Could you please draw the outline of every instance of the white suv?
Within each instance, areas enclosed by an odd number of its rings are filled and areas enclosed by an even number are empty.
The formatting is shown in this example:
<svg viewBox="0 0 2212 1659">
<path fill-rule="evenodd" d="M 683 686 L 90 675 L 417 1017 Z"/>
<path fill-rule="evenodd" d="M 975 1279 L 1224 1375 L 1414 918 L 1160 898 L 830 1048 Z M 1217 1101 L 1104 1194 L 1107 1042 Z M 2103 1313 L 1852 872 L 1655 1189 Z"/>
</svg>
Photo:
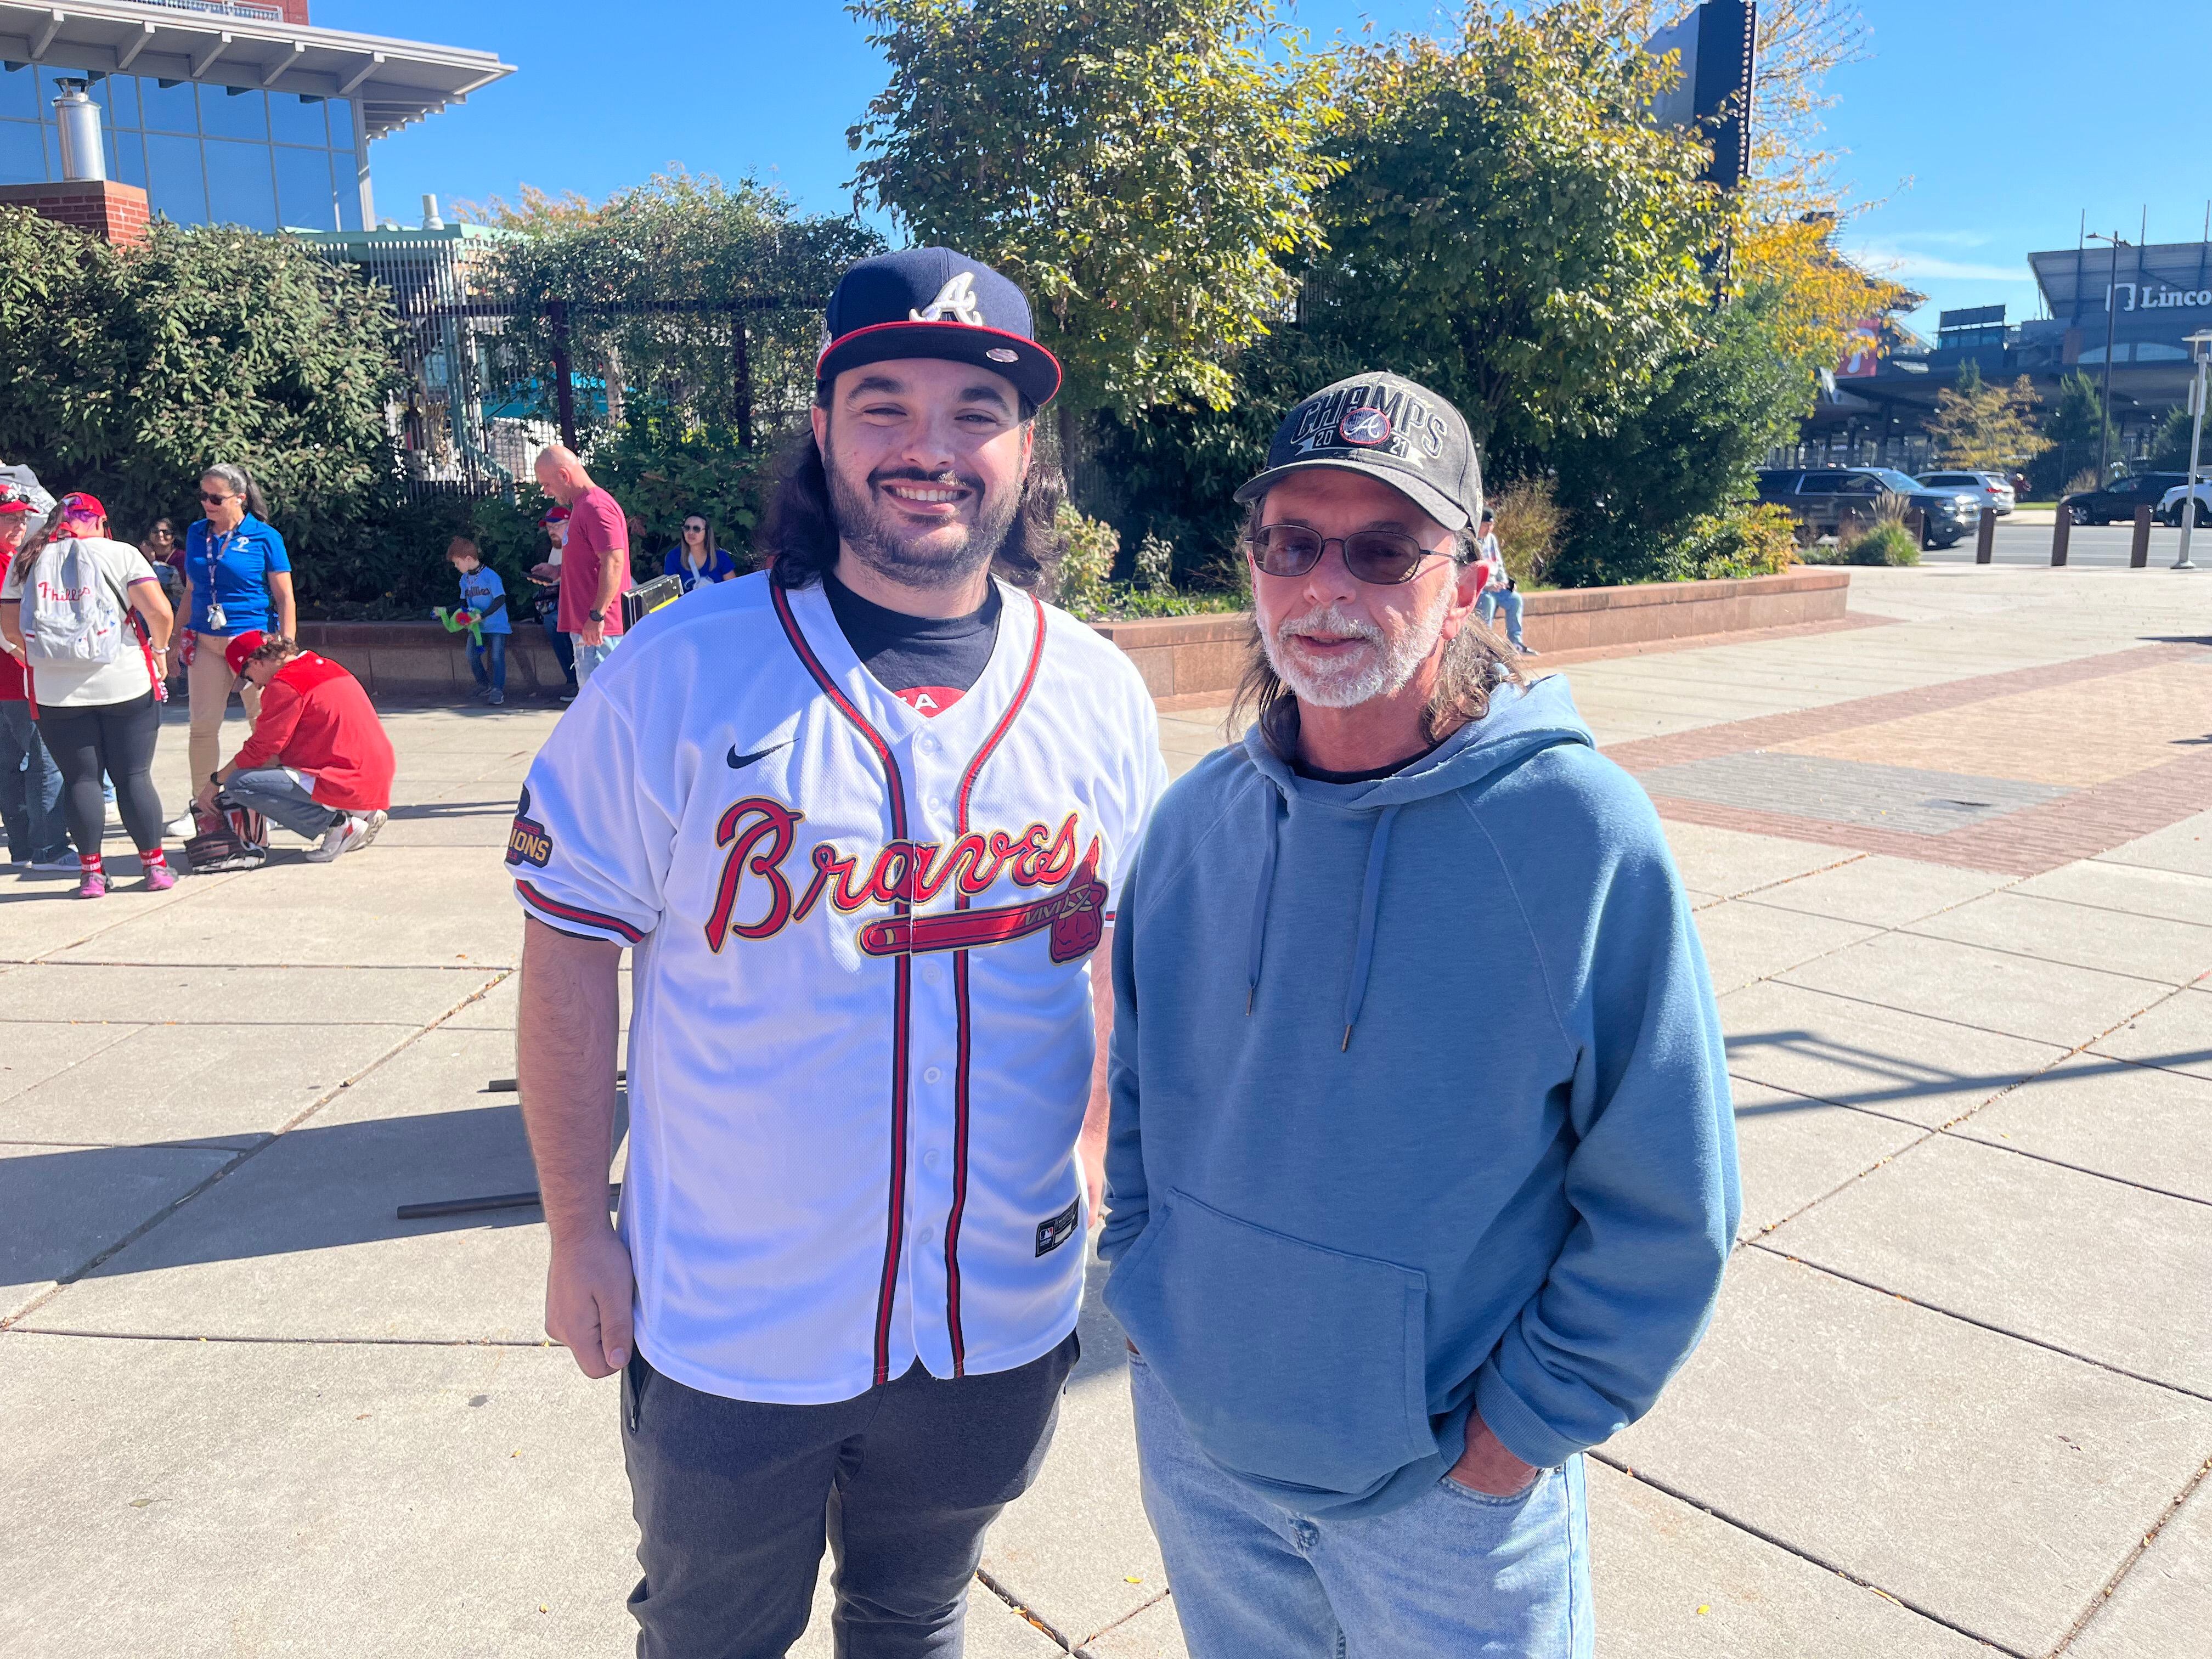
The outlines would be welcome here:
<svg viewBox="0 0 2212 1659">
<path fill-rule="evenodd" d="M 1971 490 L 1978 495 L 1981 505 L 1989 507 L 2001 516 L 2011 514 L 2015 507 L 2015 493 L 2010 482 L 1999 473 L 1960 471 L 1933 472 L 1918 476 L 1920 483 L 1932 489 Z"/>
<path fill-rule="evenodd" d="M 2190 491 L 2185 485 L 2169 489 L 2161 498 L 2156 515 L 2162 523 L 2178 527 L 2181 521 L 2182 502 Z M 2212 526 L 2212 477 L 2200 478 L 2195 488 L 2196 524 L 2198 527 Z"/>
</svg>

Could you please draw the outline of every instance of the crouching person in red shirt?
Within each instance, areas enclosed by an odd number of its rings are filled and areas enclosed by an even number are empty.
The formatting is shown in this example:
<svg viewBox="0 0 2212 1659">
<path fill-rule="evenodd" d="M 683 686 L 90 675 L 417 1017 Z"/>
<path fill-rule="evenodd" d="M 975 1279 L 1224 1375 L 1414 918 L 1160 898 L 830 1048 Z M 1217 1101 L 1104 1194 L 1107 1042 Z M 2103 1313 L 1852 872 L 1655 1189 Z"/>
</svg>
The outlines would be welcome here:
<svg viewBox="0 0 2212 1659">
<path fill-rule="evenodd" d="M 393 750 L 363 687 L 343 668 L 284 639 L 249 630 L 226 641 L 226 658 L 233 672 L 263 688 L 262 705 L 251 735 L 233 759 L 201 784 L 197 800 L 211 816 L 220 809 L 251 810 L 318 844 L 305 855 L 309 862 L 328 862 L 372 841 L 386 823 L 396 766 Z"/>
</svg>

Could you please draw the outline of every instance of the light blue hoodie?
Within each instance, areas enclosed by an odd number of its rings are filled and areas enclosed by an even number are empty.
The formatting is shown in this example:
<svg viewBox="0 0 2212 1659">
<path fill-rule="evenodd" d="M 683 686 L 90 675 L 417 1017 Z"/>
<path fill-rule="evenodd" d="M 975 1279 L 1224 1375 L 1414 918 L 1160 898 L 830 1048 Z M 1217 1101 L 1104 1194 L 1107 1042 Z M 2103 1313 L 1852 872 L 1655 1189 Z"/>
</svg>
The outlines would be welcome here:
<svg viewBox="0 0 2212 1659">
<path fill-rule="evenodd" d="M 1490 712 L 1399 775 L 1338 786 L 1298 777 L 1257 733 L 1210 757 L 1164 795 L 1118 906 L 1105 1297 L 1212 1458 L 1260 1491 L 1305 1514 L 1378 1512 L 1418 1496 L 1463 1449 L 1469 1401 L 1507 1449 L 1531 1464 L 1556 1465 L 1641 1416 L 1703 1334 L 1739 1217 L 1735 1142 L 1720 1024 L 1685 894 L 1649 799 L 1595 748 L 1562 678 L 1499 688 Z"/>
</svg>

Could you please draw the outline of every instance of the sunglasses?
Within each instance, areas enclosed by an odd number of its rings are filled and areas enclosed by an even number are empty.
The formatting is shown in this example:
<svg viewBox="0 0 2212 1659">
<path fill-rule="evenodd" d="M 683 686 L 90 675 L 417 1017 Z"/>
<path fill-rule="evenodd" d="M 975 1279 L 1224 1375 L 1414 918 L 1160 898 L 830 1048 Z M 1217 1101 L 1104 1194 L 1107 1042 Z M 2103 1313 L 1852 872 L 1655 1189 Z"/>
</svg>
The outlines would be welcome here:
<svg viewBox="0 0 2212 1659">
<path fill-rule="evenodd" d="M 240 498 L 231 494 L 199 492 L 199 499 L 203 503 L 213 505 Z"/>
<path fill-rule="evenodd" d="M 1260 527 L 1249 543 L 1255 563 L 1264 574 L 1294 578 L 1311 572 L 1331 544 L 1340 548 L 1347 570 L 1355 579 L 1370 585 L 1401 585 L 1418 575 L 1430 552 L 1408 533 L 1382 530 L 1359 532 L 1343 538 L 1322 538 L 1317 532 L 1299 525 L 1279 525 Z"/>
</svg>

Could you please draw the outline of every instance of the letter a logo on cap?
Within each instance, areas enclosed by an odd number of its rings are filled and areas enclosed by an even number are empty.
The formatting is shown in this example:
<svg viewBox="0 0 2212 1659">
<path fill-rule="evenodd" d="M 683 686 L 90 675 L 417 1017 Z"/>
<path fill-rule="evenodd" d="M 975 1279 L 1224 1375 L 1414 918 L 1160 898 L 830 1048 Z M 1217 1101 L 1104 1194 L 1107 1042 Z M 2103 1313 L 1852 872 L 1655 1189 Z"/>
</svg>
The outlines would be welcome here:
<svg viewBox="0 0 2212 1659">
<path fill-rule="evenodd" d="M 909 312 L 910 319 L 916 322 L 951 320 L 971 326 L 984 325 L 973 286 L 973 272 L 963 271 L 945 283 L 929 306 Z"/>
</svg>

